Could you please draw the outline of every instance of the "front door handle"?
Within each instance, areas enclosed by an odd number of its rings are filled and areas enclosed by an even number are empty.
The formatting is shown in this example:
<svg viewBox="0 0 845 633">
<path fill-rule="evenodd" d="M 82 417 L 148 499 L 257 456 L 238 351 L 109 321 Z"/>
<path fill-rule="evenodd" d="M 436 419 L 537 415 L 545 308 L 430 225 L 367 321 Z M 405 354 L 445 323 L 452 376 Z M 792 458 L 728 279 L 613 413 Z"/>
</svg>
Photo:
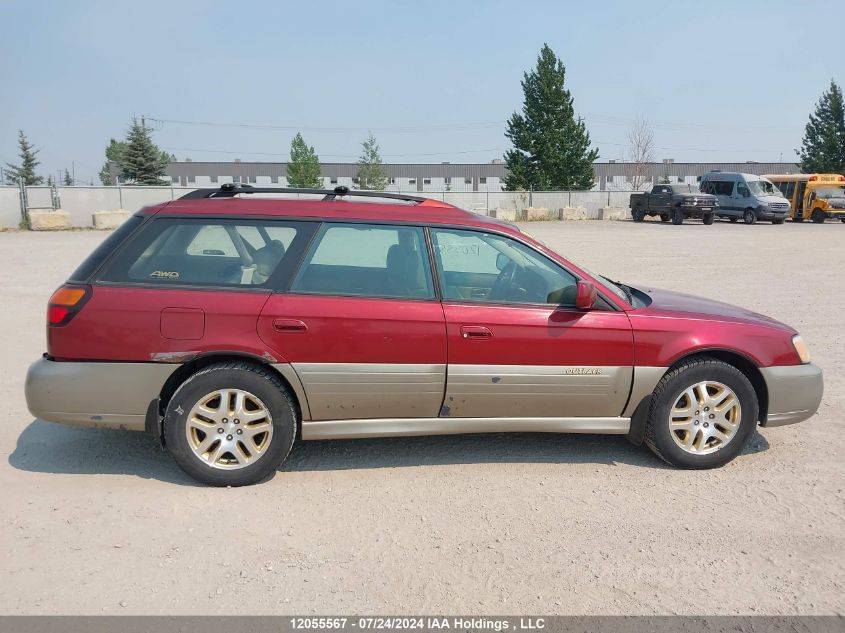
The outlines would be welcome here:
<svg viewBox="0 0 845 633">
<path fill-rule="evenodd" d="M 481 339 L 488 339 L 492 338 L 492 332 L 485 326 L 465 325 L 461 327 L 461 334 L 464 339 L 480 340 Z"/>
<path fill-rule="evenodd" d="M 278 332 L 303 332 L 307 331 L 308 327 L 303 321 L 295 319 L 288 319 L 278 318 L 273 320 L 273 329 Z"/>
</svg>

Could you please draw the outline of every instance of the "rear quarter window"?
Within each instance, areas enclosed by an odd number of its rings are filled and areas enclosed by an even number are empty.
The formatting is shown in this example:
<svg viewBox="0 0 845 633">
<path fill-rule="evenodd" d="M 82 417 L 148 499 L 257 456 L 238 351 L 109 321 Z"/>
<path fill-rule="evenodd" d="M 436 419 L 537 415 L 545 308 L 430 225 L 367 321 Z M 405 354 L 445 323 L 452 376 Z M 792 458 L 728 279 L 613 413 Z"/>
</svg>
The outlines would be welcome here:
<svg viewBox="0 0 845 633">
<path fill-rule="evenodd" d="M 298 260 L 314 227 L 314 223 L 265 220 L 202 220 L 171 218 L 156 219 L 145 227 L 108 266 L 100 277 L 101 281 L 139 284 L 241 287 L 268 287 L 274 275 L 288 273 Z"/>
<path fill-rule="evenodd" d="M 114 251 L 143 223 L 144 217 L 133 215 L 107 237 L 83 262 L 69 277 L 69 281 L 84 282 L 88 280 L 108 257 Z"/>
</svg>

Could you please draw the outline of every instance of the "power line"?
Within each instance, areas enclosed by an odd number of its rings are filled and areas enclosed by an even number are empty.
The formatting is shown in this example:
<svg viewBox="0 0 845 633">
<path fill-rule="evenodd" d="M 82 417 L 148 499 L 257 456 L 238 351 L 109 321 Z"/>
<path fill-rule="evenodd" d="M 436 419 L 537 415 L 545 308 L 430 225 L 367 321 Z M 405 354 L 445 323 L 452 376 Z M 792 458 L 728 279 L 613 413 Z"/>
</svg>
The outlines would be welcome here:
<svg viewBox="0 0 845 633">
<path fill-rule="evenodd" d="M 166 147 L 161 148 L 170 151 L 239 155 L 269 156 L 278 157 L 289 157 L 289 153 L 221 150 L 188 148 Z M 389 154 L 382 154 L 382 157 L 392 158 L 416 156 L 431 156 L 460 155 L 478 153 L 487 153 L 494 152 L 501 154 L 504 150 L 497 148 L 488 148 L 484 149 L 462 150 L 444 152 Z M 320 153 L 319 155 L 323 157 L 336 158 L 353 158 L 357 159 L 358 155 L 344 154 L 328 154 Z"/>
</svg>

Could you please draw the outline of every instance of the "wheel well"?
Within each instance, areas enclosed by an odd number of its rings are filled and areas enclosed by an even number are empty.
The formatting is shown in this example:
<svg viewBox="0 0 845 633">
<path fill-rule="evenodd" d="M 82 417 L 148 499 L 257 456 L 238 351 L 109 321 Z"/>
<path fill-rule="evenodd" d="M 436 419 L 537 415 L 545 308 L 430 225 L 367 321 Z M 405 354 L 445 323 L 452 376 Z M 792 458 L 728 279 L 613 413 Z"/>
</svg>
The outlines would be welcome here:
<svg viewBox="0 0 845 633">
<path fill-rule="evenodd" d="M 768 408 L 768 390 L 764 379 L 759 369 L 755 363 L 746 357 L 738 353 L 727 350 L 708 350 L 683 357 L 674 362 L 667 372 L 672 370 L 680 364 L 693 358 L 707 357 L 721 361 L 734 367 L 745 375 L 753 387 L 758 400 L 759 414 L 759 422 L 764 422 L 767 416 Z"/>
<path fill-rule="evenodd" d="M 159 416 L 163 417 L 170 399 L 182 383 L 199 370 L 211 365 L 227 361 L 235 361 L 243 363 L 249 363 L 257 366 L 271 369 L 286 387 L 294 402 L 297 412 L 298 426 L 302 416 L 302 408 L 295 391 L 289 381 L 270 363 L 251 355 L 227 353 L 202 356 L 180 365 L 178 369 L 172 373 L 163 386 L 159 395 L 158 406 Z"/>
</svg>

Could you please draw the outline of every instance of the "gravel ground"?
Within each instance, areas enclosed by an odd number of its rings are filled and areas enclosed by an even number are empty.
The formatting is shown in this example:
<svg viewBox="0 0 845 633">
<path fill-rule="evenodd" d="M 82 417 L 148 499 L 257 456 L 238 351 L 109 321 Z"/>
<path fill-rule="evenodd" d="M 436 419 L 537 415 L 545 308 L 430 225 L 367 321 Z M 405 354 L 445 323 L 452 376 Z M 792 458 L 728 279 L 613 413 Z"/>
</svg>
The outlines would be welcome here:
<svg viewBox="0 0 845 633">
<path fill-rule="evenodd" d="M 94 232 L 36 234 L 0 233 L 0 285 L 4 298 L 0 321 L 2 420 L 0 479 L 3 562 L 0 580 L 0 613 L 13 614 L 544 613 L 575 614 L 823 614 L 845 613 L 845 422 L 845 350 L 842 325 L 845 312 L 845 225 L 662 225 L 658 222 L 527 223 L 525 229 L 571 258 L 610 277 L 714 297 L 769 314 L 798 328 L 826 373 L 826 391 L 819 415 L 800 425 L 760 431 L 744 455 L 723 469 L 706 472 L 676 472 L 619 437 L 526 434 L 302 443 L 296 446 L 283 472 L 267 483 L 246 489 L 214 489 L 195 486 L 147 436 L 125 432 L 67 428 L 32 419 L 25 406 L 23 384 L 26 367 L 44 351 L 44 313 L 47 296 L 105 235 Z"/>
</svg>

